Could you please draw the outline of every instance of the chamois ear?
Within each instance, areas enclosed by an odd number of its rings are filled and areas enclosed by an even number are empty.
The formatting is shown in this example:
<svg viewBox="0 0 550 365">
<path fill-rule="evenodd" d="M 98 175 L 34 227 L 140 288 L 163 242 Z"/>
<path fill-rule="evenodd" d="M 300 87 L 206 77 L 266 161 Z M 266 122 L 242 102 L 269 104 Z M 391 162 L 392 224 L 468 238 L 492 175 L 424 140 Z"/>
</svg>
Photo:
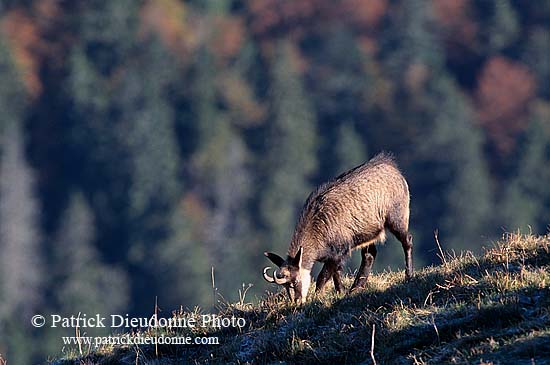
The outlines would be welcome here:
<svg viewBox="0 0 550 365">
<path fill-rule="evenodd" d="M 302 264 L 303 248 L 300 246 L 296 255 L 294 258 L 293 263 L 299 268 L 301 268 Z"/>
<path fill-rule="evenodd" d="M 269 252 L 264 252 L 264 255 L 269 259 L 276 265 L 279 267 L 283 264 L 285 260 L 277 254 Z"/>
</svg>

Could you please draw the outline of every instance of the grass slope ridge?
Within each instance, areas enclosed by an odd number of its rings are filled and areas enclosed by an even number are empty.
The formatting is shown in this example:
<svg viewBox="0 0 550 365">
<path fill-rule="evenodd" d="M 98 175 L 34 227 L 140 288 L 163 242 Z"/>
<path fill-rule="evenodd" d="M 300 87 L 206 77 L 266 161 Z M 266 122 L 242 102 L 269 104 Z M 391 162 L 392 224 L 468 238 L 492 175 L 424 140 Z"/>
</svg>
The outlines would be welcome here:
<svg viewBox="0 0 550 365">
<path fill-rule="evenodd" d="M 530 236 L 509 234 L 478 258 L 468 252 L 460 256 L 446 255 L 441 265 L 418 270 L 411 282 L 405 282 L 403 272 L 390 272 L 371 276 L 367 290 L 350 295 L 336 295 L 332 289 L 301 307 L 289 304 L 281 293 L 267 295 L 258 305 L 242 303 L 224 305 L 220 315 L 246 317 L 247 327 L 242 330 L 232 329 L 206 332 L 202 329 L 186 330 L 166 330 L 167 335 L 184 334 L 219 336 L 220 345 L 196 346 L 152 346 L 105 348 L 81 357 L 56 361 L 56 365 L 81 364 L 171 364 L 194 363 L 324 363 L 329 364 L 372 363 L 370 352 L 372 329 L 375 325 L 374 356 L 378 364 L 438 364 L 447 363 L 468 364 L 472 363 L 517 364 L 550 364 L 550 236 Z M 346 284 L 350 286 L 352 278 L 348 276 Z M 182 312 L 175 315 L 184 316 L 191 314 Z"/>
</svg>

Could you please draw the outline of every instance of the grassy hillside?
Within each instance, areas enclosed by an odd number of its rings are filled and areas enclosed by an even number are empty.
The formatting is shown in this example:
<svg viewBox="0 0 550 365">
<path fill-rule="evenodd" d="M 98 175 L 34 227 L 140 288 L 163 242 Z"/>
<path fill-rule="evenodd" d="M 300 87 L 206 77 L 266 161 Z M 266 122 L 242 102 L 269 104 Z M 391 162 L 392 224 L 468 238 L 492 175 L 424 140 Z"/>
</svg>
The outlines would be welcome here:
<svg viewBox="0 0 550 365">
<path fill-rule="evenodd" d="M 167 364 L 198 363 L 325 363 L 329 364 L 358 363 L 372 363 L 371 350 L 374 327 L 374 359 L 379 364 L 439 364 L 446 363 L 469 364 L 550 364 L 550 236 L 538 237 L 510 234 L 479 258 L 469 253 L 459 256 L 445 255 L 441 265 L 418 270 L 412 282 L 405 282 L 403 272 L 388 272 L 371 277 L 368 290 L 351 295 L 337 295 L 331 290 L 301 308 L 287 303 L 282 293 L 268 295 L 257 305 L 242 303 L 226 305 L 221 310 L 222 315 L 244 317 L 248 325 L 241 330 L 231 328 L 222 331 L 197 329 L 193 331 L 168 330 L 163 333 L 218 336 L 220 345 L 176 346 L 104 347 L 86 355 L 55 361 L 56 365 L 81 364 Z M 180 312 L 177 316 L 191 316 L 189 312 Z M 347 286 L 351 285 L 351 278 L 347 277 Z"/>
</svg>

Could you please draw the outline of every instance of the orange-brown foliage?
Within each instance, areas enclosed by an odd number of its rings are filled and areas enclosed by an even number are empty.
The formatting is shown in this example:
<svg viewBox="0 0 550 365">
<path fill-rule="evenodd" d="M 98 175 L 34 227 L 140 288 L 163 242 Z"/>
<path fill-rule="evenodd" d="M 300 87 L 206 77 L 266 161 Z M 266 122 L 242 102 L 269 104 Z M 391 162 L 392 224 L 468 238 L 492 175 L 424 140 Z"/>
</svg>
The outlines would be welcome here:
<svg viewBox="0 0 550 365">
<path fill-rule="evenodd" d="M 430 70 L 425 64 L 419 63 L 412 63 L 407 69 L 405 73 L 405 84 L 410 93 L 413 94 L 421 91 L 430 74 Z"/>
<path fill-rule="evenodd" d="M 527 121 L 528 105 L 535 95 L 535 79 L 524 64 L 516 63 L 501 56 L 497 56 L 489 60 L 485 65 L 478 79 L 478 87 L 476 93 L 479 119 L 494 144 L 501 153 L 508 153 L 514 148 L 517 135 L 526 127 Z"/>
<path fill-rule="evenodd" d="M 7 13 L 1 20 L 1 30 L 6 38 L 16 65 L 22 78 L 23 83 L 28 93 L 32 97 L 36 97 L 42 90 L 42 86 L 39 75 L 40 59 L 42 45 L 39 30 L 32 18 L 24 9 L 16 8 Z"/>
<path fill-rule="evenodd" d="M 435 18 L 445 31 L 445 36 L 449 46 L 458 45 L 462 47 L 472 47 L 475 43 L 475 38 L 478 27 L 472 19 L 470 12 L 470 0 L 432 0 L 432 6 Z"/>
<path fill-rule="evenodd" d="M 216 17 L 213 22 L 214 32 L 212 40 L 212 47 L 217 55 L 225 59 L 235 56 L 241 48 L 244 40 L 245 32 L 242 19 L 234 16 L 232 17 L 227 16 L 225 17 Z"/>
<path fill-rule="evenodd" d="M 245 82 L 242 78 L 234 74 L 226 73 L 219 78 L 219 89 L 222 97 L 228 108 L 235 116 L 234 120 L 238 124 L 244 126 L 252 125 L 260 123 L 265 116 L 266 109 L 255 100 L 254 93 L 249 84 Z"/>
<path fill-rule="evenodd" d="M 295 41 L 310 31 L 321 32 L 335 24 L 343 24 L 354 30 L 358 37 L 360 47 L 367 52 L 373 54 L 377 52 L 378 48 L 375 32 L 389 8 L 389 0 L 344 0 L 340 2 L 329 0 L 248 0 L 249 23 L 252 33 L 260 38 L 260 43 L 263 54 L 271 54 L 273 50 L 270 40 L 284 35 L 288 39 Z"/>
<path fill-rule="evenodd" d="M 369 54 L 372 55 L 376 54 L 379 50 L 378 43 L 375 37 L 367 35 L 361 35 L 357 37 L 357 39 L 359 48 Z"/>
<path fill-rule="evenodd" d="M 205 227 L 209 227 L 207 223 L 210 212 L 204 201 L 203 202 L 197 193 L 189 192 L 184 195 L 179 204 L 181 209 L 178 213 L 183 215 L 183 218 L 190 223 L 191 238 L 195 240 L 203 240 L 204 236 L 207 231 Z"/>
<path fill-rule="evenodd" d="M 361 0 L 345 0 L 340 6 L 342 7 L 343 15 L 353 23 L 363 28 L 372 29 L 378 26 L 388 9 L 388 0 L 371 0 L 367 1 Z"/>
<path fill-rule="evenodd" d="M 0 30 L 4 35 L 22 79 L 23 84 L 28 94 L 33 98 L 38 97 L 43 89 L 40 74 L 41 65 L 48 59 L 52 65 L 56 66 L 65 61 L 65 54 L 61 50 L 67 38 L 56 33 L 56 37 L 51 36 L 51 30 L 57 26 L 63 16 L 59 0 L 35 0 L 27 8 L 19 7 L 14 8 L 5 14 L 0 20 Z"/>
<path fill-rule="evenodd" d="M 313 23 L 325 19 L 335 8 L 336 3 L 328 0 L 248 0 L 248 8 L 251 14 L 251 28 L 254 33 L 264 37 L 269 37 L 275 35 L 283 30 L 292 33 L 299 32 Z"/>
<path fill-rule="evenodd" d="M 151 32 L 156 33 L 160 38 L 166 47 L 179 57 L 182 61 L 187 56 L 190 50 L 196 45 L 197 41 L 196 33 L 189 28 L 186 23 L 186 10 L 185 6 L 182 2 L 175 0 L 146 0 L 142 8 L 140 16 L 141 20 L 141 30 L 142 35 Z"/>
</svg>

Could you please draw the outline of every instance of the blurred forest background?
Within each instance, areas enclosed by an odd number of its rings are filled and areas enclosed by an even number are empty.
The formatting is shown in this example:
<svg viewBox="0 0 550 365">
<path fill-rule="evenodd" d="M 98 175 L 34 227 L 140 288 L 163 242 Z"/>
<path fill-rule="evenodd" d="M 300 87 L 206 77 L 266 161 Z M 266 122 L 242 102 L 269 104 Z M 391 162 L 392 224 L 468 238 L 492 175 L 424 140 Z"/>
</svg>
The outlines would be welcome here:
<svg viewBox="0 0 550 365">
<path fill-rule="evenodd" d="M 393 151 L 410 185 L 412 197 L 411 227 L 415 238 L 415 266 L 438 262 L 433 230 L 437 229 L 445 250 L 477 250 L 509 229 L 546 233 L 550 219 L 550 2 L 513 0 L 436 0 L 432 1 L 348 0 L 272 0 L 192 1 L 170 0 L 117 1 L 3 0 L 0 6 L 0 353 L 11 364 L 28 364 L 61 351 L 60 333 L 48 328 L 32 329 L 29 318 L 35 313 L 151 315 L 156 296 L 165 316 L 178 307 L 213 306 L 211 267 L 215 269 L 215 285 L 226 300 L 235 300 L 241 285 L 253 284 L 246 299 L 251 300 L 269 287 L 260 277 L 266 249 L 285 254 L 299 210 L 310 191 L 318 184 L 362 162 L 382 150 Z M 379 253 L 376 270 L 403 268 L 402 249 L 392 238 Z"/>
</svg>

